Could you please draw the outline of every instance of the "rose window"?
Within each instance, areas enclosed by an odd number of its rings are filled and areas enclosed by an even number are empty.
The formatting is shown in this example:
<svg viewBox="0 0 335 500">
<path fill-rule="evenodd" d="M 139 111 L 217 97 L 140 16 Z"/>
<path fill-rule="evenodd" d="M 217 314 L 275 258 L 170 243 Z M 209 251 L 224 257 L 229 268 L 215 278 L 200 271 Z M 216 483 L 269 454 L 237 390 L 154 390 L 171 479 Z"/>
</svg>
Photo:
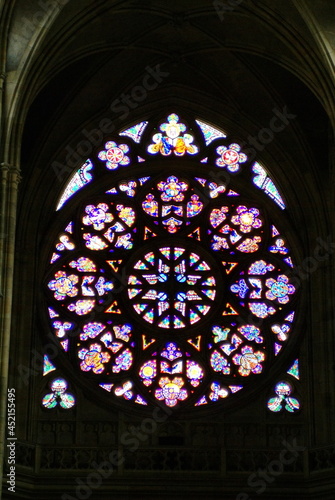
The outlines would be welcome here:
<svg viewBox="0 0 335 500">
<path fill-rule="evenodd" d="M 102 145 L 96 157 L 89 160 L 91 180 L 75 188 L 78 176 L 67 187 L 68 198 L 81 189 L 87 193 L 67 207 L 62 194 L 61 225 L 56 232 L 45 281 L 48 324 L 60 347 L 59 362 L 71 363 L 78 381 L 97 395 L 101 403 L 124 404 L 147 408 L 160 404 L 182 411 L 207 406 L 240 404 L 242 394 L 248 395 L 266 383 L 283 353 L 287 356 L 295 328 L 298 294 L 292 279 L 294 263 L 289 244 L 282 232 L 285 204 L 273 182 L 263 167 L 249 160 L 238 144 L 232 143 L 223 133 L 203 122 L 194 121 L 191 128 L 174 113 L 156 129 L 143 122 L 134 126 Z"/>
<path fill-rule="evenodd" d="M 128 279 L 128 295 L 136 312 L 146 321 L 151 324 L 155 323 L 158 327 L 166 329 L 178 329 L 195 324 L 205 316 L 210 310 L 216 295 L 216 282 L 211 268 L 198 254 L 189 251 L 182 247 L 173 246 L 161 247 L 157 250 L 146 253 L 142 259 L 136 262 L 132 273 Z"/>
</svg>

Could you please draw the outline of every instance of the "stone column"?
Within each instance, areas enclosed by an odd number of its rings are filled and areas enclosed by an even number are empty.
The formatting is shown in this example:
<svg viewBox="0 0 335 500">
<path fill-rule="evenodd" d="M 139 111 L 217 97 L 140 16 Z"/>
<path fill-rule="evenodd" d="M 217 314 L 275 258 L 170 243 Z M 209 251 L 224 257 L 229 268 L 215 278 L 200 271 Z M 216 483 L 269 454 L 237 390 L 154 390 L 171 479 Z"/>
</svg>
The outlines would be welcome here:
<svg viewBox="0 0 335 500">
<path fill-rule="evenodd" d="M 8 372 L 10 348 L 11 312 L 12 306 L 15 246 L 15 236 L 17 205 L 17 200 L 18 184 L 20 180 L 20 173 L 17 167 L 4 163 L 0 164 L 1 182 L 0 235 L 0 346 L 0 366 L 1 374 L 0 383 L 1 399 L 0 428 L 0 484 L 2 484 L 2 479 L 3 467 L 6 445 L 7 417 L 6 413 L 7 407 Z"/>
</svg>

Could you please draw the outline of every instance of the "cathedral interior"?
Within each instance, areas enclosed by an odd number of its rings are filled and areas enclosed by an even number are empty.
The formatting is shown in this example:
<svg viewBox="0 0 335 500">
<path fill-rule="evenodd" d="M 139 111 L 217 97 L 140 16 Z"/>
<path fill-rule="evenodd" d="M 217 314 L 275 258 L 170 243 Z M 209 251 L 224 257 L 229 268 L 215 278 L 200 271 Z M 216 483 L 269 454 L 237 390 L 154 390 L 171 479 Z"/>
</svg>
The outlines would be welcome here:
<svg viewBox="0 0 335 500">
<path fill-rule="evenodd" d="M 2 498 L 47 500 L 199 499 L 244 500 L 259 499 L 333 500 L 335 495 L 335 303 L 334 268 L 335 108 L 335 12 L 332 0 L 26 0 L 0 0 L 0 168 L 1 172 L 0 229 L 1 447 Z"/>
</svg>

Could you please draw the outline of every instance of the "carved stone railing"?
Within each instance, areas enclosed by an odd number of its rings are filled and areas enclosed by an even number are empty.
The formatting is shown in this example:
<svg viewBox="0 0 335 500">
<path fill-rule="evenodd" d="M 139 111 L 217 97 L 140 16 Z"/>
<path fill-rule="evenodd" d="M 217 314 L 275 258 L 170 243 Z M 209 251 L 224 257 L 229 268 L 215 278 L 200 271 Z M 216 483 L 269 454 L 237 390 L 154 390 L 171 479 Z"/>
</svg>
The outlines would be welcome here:
<svg viewBox="0 0 335 500">
<path fill-rule="evenodd" d="M 310 450 L 309 455 L 309 470 L 311 473 L 315 473 L 328 470 L 335 470 L 335 445 L 326 447 L 320 448 Z"/>
<path fill-rule="evenodd" d="M 177 446 L 142 447 L 135 450 L 125 447 L 119 447 L 115 445 L 82 447 L 76 446 L 61 446 L 33 445 L 21 442 L 16 442 L 16 464 L 18 468 L 28 468 L 36 473 L 40 471 L 85 470 L 94 470 L 97 464 L 108 463 L 112 452 L 122 458 L 118 462 L 118 473 L 126 473 L 130 471 L 163 471 L 213 472 L 225 476 L 237 473 L 250 473 L 261 469 L 282 468 L 282 472 L 307 475 L 327 471 L 335 471 L 335 445 L 319 448 L 308 449 L 292 441 L 277 449 L 259 449 L 249 450 L 237 448 L 229 449 L 219 446 L 195 446 L 191 447 Z"/>
</svg>

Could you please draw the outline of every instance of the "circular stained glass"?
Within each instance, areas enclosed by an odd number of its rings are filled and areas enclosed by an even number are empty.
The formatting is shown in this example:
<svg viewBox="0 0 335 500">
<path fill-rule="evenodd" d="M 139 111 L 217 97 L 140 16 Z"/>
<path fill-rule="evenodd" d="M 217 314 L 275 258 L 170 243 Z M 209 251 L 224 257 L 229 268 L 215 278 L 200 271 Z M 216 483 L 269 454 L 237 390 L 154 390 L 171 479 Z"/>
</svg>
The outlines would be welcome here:
<svg viewBox="0 0 335 500">
<path fill-rule="evenodd" d="M 119 148 L 115 148 L 114 146 L 114 148 L 110 148 L 106 153 L 107 160 L 113 163 L 118 163 L 123 159 L 124 155 L 123 151 Z"/>
<path fill-rule="evenodd" d="M 224 152 L 222 156 L 223 160 L 227 165 L 231 165 L 237 163 L 239 159 L 239 156 L 237 152 L 233 150 L 228 150 Z"/>
<path fill-rule="evenodd" d="M 211 149 L 208 132 L 202 145 L 197 143 L 177 115 L 171 115 L 167 125 L 162 124 L 144 153 L 136 127 L 129 129 L 128 140 L 123 132 L 121 148 L 138 162 L 124 168 L 115 154 L 120 141 L 106 143 L 105 149 L 98 154 L 94 167 L 97 178 L 102 177 L 99 192 L 92 191 L 72 213 L 68 212 L 54 244 L 45 284 L 50 325 L 63 353 L 70 361 L 86 387 L 95 387 L 103 400 L 120 401 L 149 408 L 158 404 L 184 409 L 230 402 L 256 388 L 276 364 L 293 334 L 297 292 L 291 279 L 294 264 L 288 244 L 266 203 L 259 203 L 267 193 L 283 209 L 283 202 L 274 185 L 260 165 L 250 165 L 240 146 L 220 137 Z M 222 171 L 239 160 L 238 183 L 234 177 L 220 181 Z M 206 160 L 194 160 L 192 169 L 183 169 L 182 155 L 195 155 L 200 150 Z M 260 177 L 268 192 L 259 191 Z M 255 172 L 254 186 L 250 186 L 250 172 Z M 174 133 L 169 135 L 169 122 L 175 126 Z M 243 185 L 248 186 L 248 197 L 243 196 Z M 151 159 L 150 169 L 145 169 L 147 159 Z M 113 162 L 113 173 L 106 161 Z M 207 156 L 213 166 L 208 169 Z"/>
<path fill-rule="evenodd" d="M 156 324 L 159 328 L 170 329 L 180 329 L 194 324 L 201 320 L 210 310 L 216 295 L 216 282 L 210 265 L 196 253 L 181 246 L 166 246 L 147 253 L 135 263 L 132 273 L 128 279 L 128 295 L 137 314 L 150 324 Z"/>
</svg>

